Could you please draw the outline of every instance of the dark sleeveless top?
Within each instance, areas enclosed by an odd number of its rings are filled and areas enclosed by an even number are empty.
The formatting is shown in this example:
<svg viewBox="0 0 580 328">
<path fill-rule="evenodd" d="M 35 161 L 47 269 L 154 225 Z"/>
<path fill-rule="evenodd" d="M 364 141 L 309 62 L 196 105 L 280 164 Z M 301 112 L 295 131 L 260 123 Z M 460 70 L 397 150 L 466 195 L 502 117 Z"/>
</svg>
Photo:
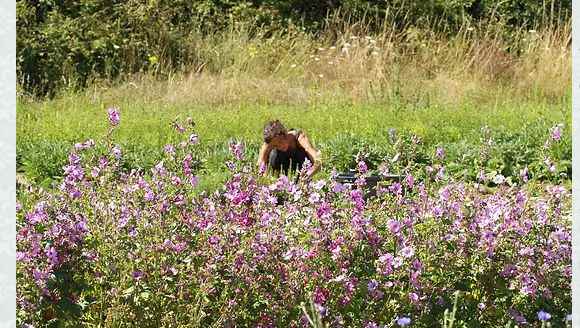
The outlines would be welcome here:
<svg viewBox="0 0 580 328">
<path fill-rule="evenodd" d="M 305 150 L 300 144 L 298 141 L 298 137 L 301 135 L 302 131 L 300 130 L 296 130 L 292 128 L 288 131 L 296 131 L 295 137 L 296 141 L 296 148 L 292 149 L 288 149 L 287 153 L 292 161 L 293 162 L 298 163 L 299 169 L 301 168 L 303 163 L 304 163 L 305 159 L 309 159 L 307 154 Z"/>
<path fill-rule="evenodd" d="M 284 152 L 276 149 L 272 150 L 270 154 L 269 164 L 276 170 L 283 170 L 287 175 L 288 171 L 297 171 L 301 170 L 304 162 L 307 158 L 310 160 L 304 148 L 296 141 L 296 148 L 290 149 Z M 288 131 L 296 131 L 295 138 L 297 139 L 302 132 L 299 130 L 291 129 Z"/>
</svg>

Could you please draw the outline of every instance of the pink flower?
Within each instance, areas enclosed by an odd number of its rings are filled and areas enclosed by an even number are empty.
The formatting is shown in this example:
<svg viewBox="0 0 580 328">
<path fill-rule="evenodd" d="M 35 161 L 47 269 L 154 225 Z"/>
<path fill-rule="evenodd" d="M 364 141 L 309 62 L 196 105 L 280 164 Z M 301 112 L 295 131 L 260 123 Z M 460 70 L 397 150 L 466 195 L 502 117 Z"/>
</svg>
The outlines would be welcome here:
<svg viewBox="0 0 580 328">
<path fill-rule="evenodd" d="M 561 130 L 563 125 L 562 124 L 558 124 L 551 129 L 551 136 L 552 140 L 556 141 L 560 141 L 561 139 Z"/>
<path fill-rule="evenodd" d="M 436 150 L 436 157 L 441 160 L 442 159 L 445 157 L 445 152 L 443 148 L 442 147 L 438 147 Z"/>
<path fill-rule="evenodd" d="M 119 109 L 116 107 L 112 107 L 108 109 L 108 115 L 109 121 L 112 126 L 116 126 L 119 124 L 120 120 L 120 116 Z"/>
</svg>

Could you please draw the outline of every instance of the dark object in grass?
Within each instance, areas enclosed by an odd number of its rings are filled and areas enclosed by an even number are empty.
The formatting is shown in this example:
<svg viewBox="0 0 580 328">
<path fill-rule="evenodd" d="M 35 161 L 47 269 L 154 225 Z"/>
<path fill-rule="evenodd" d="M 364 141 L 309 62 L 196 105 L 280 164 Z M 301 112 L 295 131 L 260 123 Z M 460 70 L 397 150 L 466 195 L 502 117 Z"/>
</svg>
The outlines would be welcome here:
<svg viewBox="0 0 580 328">
<path fill-rule="evenodd" d="M 373 175 L 365 178 L 366 184 L 364 190 L 366 191 L 362 198 L 366 200 L 372 197 L 376 196 L 377 188 L 378 184 L 382 182 L 400 182 L 403 178 L 401 175 L 390 174 L 386 175 Z M 356 171 L 352 170 L 348 172 L 343 172 L 338 174 L 333 180 L 337 182 L 343 184 L 348 187 L 352 188 L 357 180 Z M 287 200 L 287 195 L 277 195 L 277 205 L 283 205 Z"/>
<path fill-rule="evenodd" d="M 393 181 L 400 182 L 404 178 L 400 175 L 392 174 L 388 174 L 386 175 L 372 175 L 365 178 L 366 183 L 365 188 L 366 191 L 364 195 L 365 200 L 371 197 L 376 196 L 377 185 L 381 182 Z M 343 172 L 338 174 L 334 179 L 335 181 L 351 187 L 355 184 L 357 178 L 356 175 L 356 171 L 352 170 L 348 172 Z"/>
</svg>

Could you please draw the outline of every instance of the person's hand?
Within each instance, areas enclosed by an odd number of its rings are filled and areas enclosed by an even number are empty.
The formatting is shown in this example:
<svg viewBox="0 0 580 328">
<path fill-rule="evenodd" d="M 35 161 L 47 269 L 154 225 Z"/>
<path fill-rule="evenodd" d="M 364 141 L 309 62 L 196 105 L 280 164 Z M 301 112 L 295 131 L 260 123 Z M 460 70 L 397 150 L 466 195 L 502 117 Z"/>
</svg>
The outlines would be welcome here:
<svg viewBox="0 0 580 328">
<path fill-rule="evenodd" d="M 322 165 L 322 162 L 320 158 L 320 151 L 318 151 L 311 169 L 309 170 L 308 175 L 311 176 L 315 174 L 315 173 L 319 171 Z"/>
</svg>

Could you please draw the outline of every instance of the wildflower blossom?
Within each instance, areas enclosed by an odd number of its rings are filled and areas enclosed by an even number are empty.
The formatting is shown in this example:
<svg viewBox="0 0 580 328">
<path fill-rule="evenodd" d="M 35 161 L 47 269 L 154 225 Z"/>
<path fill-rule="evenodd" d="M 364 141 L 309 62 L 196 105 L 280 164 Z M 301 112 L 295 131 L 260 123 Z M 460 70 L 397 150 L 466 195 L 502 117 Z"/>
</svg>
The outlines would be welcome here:
<svg viewBox="0 0 580 328">
<path fill-rule="evenodd" d="M 408 317 L 399 317 L 401 318 L 397 318 L 396 323 L 401 327 L 405 327 L 411 324 L 411 319 Z"/>
<path fill-rule="evenodd" d="M 561 139 L 561 130 L 563 125 L 562 124 L 558 124 L 551 129 L 551 136 L 552 140 L 556 141 L 560 141 Z"/>
<path fill-rule="evenodd" d="M 120 116 L 119 109 L 116 107 L 112 107 L 108 109 L 108 115 L 109 121 L 112 126 L 116 126 L 119 124 L 120 120 Z"/>
<path fill-rule="evenodd" d="M 548 313 L 542 310 L 540 310 L 537 314 L 538 319 L 541 321 L 547 321 L 551 319 L 551 314 Z"/>
<path fill-rule="evenodd" d="M 437 147 L 436 152 L 436 157 L 441 160 L 445 157 L 445 150 L 441 147 Z"/>
</svg>

